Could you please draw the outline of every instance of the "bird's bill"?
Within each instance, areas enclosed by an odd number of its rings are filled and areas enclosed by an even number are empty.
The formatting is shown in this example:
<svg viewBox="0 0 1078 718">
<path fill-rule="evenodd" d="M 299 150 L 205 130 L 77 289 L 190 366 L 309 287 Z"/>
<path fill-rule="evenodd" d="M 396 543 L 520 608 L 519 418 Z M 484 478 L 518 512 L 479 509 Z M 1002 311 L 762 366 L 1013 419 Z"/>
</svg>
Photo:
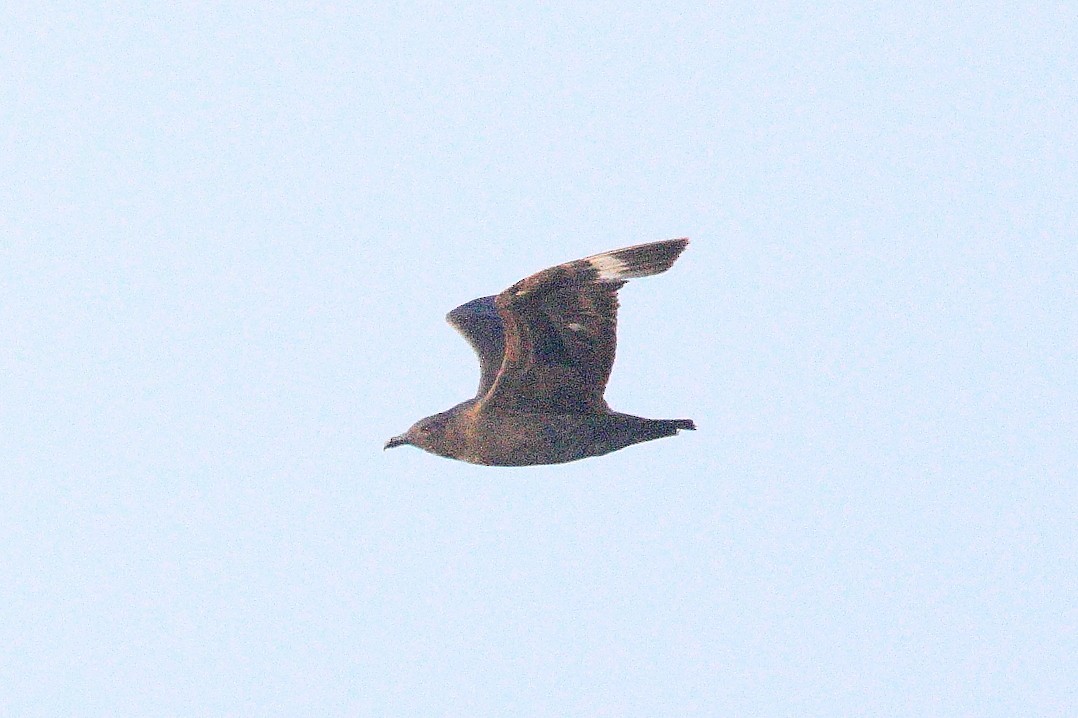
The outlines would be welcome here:
<svg viewBox="0 0 1078 718">
<path fill-rule="evenodd" d="M 411 443 L 402 435 L 390 438 L 385 444 L 383 450 L 400 446 L 405 445 Z"/>
</svg>

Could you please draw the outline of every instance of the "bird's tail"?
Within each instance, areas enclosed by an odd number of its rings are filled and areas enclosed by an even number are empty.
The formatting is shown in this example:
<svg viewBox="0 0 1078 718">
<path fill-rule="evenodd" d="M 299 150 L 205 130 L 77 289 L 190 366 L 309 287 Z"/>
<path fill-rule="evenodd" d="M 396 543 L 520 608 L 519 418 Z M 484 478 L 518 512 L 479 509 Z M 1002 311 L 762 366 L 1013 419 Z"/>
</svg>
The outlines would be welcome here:
<svg viewBox="0 0 1078 718">
<path fill-rule="evenodd" d="M 591 415 L 585 422 L 588 427 L 585 445 L 574 458 L 602 455 L 633 444 L 676 435 L 680 429 L 695 430 L 694 421 L 687 419 L 652 419 L 621 413 Z"/>
<path fill-rule="evenodd" d="M 696 428 L 692 419 L 678 419 L 668 420 L 664 419 L 662 420 L 648 420 L 646 424 L 642 427 L 642 433 L 646 436 L 646 440 L 661 438 L 676 435 L 679 430 L 695 430 Z"/>
</svg>

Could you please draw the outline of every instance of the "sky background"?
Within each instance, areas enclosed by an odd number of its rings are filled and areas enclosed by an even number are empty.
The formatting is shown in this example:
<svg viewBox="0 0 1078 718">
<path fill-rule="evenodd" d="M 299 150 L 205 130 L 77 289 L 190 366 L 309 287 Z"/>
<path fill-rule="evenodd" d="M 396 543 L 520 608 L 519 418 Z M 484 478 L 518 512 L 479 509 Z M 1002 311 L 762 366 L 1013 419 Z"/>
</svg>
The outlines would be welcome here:
<svg viewBox="0 0 1078 718">
<path fill-rule="evenodd" d="M 0 713 L 9 716 L 1059 716 L 1078 714 L 1078 18 L 1071 3 L 712 3 L 336 4 L 332 3 L 18 3 L 2 11 L 0 56 Z M 659 418 L 693 417 L 700 430 L 570 465 L 513 469 L 475 467 L 404 448 L 383 454 L 385 439 L 473 394 L 479 370 L 469 347 L 442 319 L 448 310 L 548 266 L 616 247 L 684 235 L 693 240 L 672 271 L 623 288 L 618 356 L 606 398 L 618 410 Z"/>
</svg>

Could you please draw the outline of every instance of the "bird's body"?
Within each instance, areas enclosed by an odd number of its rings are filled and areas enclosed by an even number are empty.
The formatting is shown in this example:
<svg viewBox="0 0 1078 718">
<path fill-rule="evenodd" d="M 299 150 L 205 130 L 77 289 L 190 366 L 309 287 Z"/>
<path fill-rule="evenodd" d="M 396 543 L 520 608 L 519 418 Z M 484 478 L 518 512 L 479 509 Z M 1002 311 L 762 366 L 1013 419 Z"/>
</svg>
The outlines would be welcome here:
<svg viewBox="0 0 1078 718">
<path fill-rule="evenodd" d="M 446 318 L 471 343 L 480 360 L 480 385 L 476 396 L 444 412 L 420 420 L 404 434 L 387 441 L 386 448 L 410 444 L 442 456 L 484 465 L 517 466 L 562 463 L 615 451 L 635 443 L 675 435 L 679 429 L 695 429 L 692 420 L 653 420 L 612 411 L 602 397 L 614 358 L 617 302 L 616 293 L 628 278 L 660 273 L 671 266 L 689 240 L 677 239 L 626 248 L 559 265 L 530 276 L 496 296 L 477 299 L 454 309 Z"/>
<path fill-rule="evenodd" d="M 518 466 L 562 463 L 608 453 L 642 441 L 674 435 L 678 429 L 695 429 L 690 420 L 652 420 L 616 412 L 563 413 L 538 413 L 494 410 L 486 411 L 473 398 L 426 420 L 434 435 L 439 437 L 438 442 L 424 442 L 423 428 L 418 433 L 416 445 L 438 455 L 483 465 Z"/>
</svg>

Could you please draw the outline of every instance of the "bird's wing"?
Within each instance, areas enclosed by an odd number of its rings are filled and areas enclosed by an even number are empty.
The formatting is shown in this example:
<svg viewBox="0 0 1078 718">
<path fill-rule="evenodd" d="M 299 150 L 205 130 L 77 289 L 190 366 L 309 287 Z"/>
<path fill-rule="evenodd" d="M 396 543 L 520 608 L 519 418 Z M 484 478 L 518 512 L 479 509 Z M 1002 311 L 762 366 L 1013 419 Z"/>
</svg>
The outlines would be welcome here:
<svg viewBox="0 0 1078 718">
<path fill-rule="evenodd" d="M 476 397 L 480 397 L 488 392 L 496 377 L 503 360 L 504 346 L 504 334 L 502 321 L 495 306 L 495 297 L 490 296 L 473 300 L 457 307 L 446 315 L 446 320 L 465 337 L 473 348 L 478 357 L 480 366 L 480 380 Z"/>
<path fill-rule="evenodd" d="M 481 407 L 530 412 L 568 413 L 606 410 L 603 395 L 615 356 L 616 340 L 617 291 L 629 279 L 667 271 L 687 245 L 688 239 L 673 239 L 610 251 L 543 270 L 519 282 L 497 295 L 494 301 L 504 333 L 504 355 L 494 381 L 480 401 Z"/>
</svg>

